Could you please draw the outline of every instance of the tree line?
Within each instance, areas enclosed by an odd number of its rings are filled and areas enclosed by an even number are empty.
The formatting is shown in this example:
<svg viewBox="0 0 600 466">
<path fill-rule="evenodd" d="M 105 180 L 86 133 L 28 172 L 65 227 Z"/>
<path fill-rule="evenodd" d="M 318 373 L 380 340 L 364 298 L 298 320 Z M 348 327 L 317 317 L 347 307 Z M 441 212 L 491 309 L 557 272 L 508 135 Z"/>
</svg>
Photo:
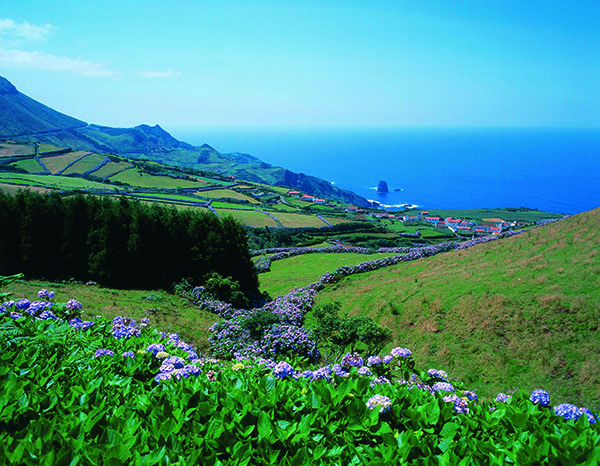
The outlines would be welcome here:
<svg viewBox="0 0 600 466">
<path fill-rule="evenodd" d="M 248 249 L 247 237 L 242 224 L 230 217 L 218 218 L 211 213 L 143 203 L 122 197 L 117 200 L 87 195 L 62 196 L 57 193 L 41 194 L 20 190 L 14 197 L 0 193 L 0 275 L 23 273 L 29 278 L 94 280 L 103 285 L 119 288 L 143 289 L 168 288 L 183 278 L 194 284 L 201 284 L 214 273 L 239 281 L 241 291 L 248 297 L 258 295 L 258 279 Z"/>
</svg>

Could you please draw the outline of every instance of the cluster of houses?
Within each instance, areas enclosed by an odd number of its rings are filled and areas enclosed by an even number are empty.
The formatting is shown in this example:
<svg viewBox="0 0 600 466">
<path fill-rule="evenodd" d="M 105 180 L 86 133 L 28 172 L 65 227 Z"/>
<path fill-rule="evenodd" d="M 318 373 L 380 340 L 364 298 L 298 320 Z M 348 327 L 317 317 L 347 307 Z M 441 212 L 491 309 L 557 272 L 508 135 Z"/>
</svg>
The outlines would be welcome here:
<svg viewBox="0 0 600 466">
<path fill-rule="evenodd" d="M 303 194 L 298 191 L 293 190 L 289 190 L 287 194 L 288 196 L 297 198 L 304 201 L 311 202 L 319 204 L 326 204 L 328 200 L 321 198 L 319 198 L 315 196 L 306 194 Z"/>
<path fill-rule="evenodd" d="M 444 218 L 437 216 L 431 216 L 428 211 L 423 211 L 415 215 L 405 215 L 400 218 L 405 222 L 422 222 L 430 224 L 435 228 L 443 229 L 447 228 L 455 232 L 459 231 L 466 232 L 471 232 L 477 234 L 499 234 L 510 225 L 507 222 L 499 218 L 484 219 L 484 223 L 478 224 L 472 220 L 465 220 L 458 218 L 454 218 L 450 217 Z"/>
</svg>

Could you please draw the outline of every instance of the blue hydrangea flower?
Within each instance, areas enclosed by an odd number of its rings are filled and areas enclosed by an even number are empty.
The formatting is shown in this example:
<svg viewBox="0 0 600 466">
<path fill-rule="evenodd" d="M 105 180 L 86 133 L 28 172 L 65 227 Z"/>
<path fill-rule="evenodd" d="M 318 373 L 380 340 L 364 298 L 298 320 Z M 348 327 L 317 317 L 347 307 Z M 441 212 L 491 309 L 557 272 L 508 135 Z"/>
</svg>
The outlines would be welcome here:
<svg viewBox="0 0 600 466">
<path fill-rule="evenodd" d="M 470 400 L 473 401 L 477 401 L 478 399 L 478 397 L 476 393 L 472 391 L 466 390 L 462 393 Z"/>
<path fill-rule="evenodd" d="M 66 308 L 69 310 L 82 310 L 82 305 L 78 301 L 74 299 L 70 299 L 66 304 Z"/>
<path fill-rule="evenodd" d="M 440 378 L 441 379 L 447 379 L 448 377 L 448 375 L 446 371 L 434 369 L 429 369 L 428 371 L 428 375 L 432 377 Z"/>
<path fill-rule="evenodd" d="M 389 355 L 385 355 L 382 359 L 384 364 L 388 364 L 392 362 L 393 360 L 393 356 Z"/>
<path fill-rule="evenodd" d="M 511 396 L 503 393 L 499 393 L 496 398 L 495 401 L 504 403 L 505 402 L 510 398 L 512 398 Z"/>
<path fill-rule="evenodd" d="M 135 356 L 134 352 L 130 351 L 122 353 L 121 357 L 135 358 Z"/>
<path fill-rule="evenodd" d="M 598 419 L 598 415 L 593 413 L 587 408 L 579 408 L 579 410 L 581 414 L 585 414 L 590 424 L 596 424 Z"/>
<path fill-rule="evenodd" d="M 554 407 L 554 412 L 557 416 L 561 416 L 568 420 L 569 419 L 573 419 L 577 420 L 582 414 L 577 406 L 568 403 L 564 403 Z"/>
<path fill-rule="evenodd" d="M 367 400 L 366 406 L 371 410 L 378 407 L 380 413 L 388 412 L 391 408 L 391 400 L 389 397 L 381 395 L 376 395 Z"/>
<path fill-rule="evenodd" d="M 180 368 L 184 366 L 186 362 L 183 358 L 176 356 L 172 356 L 163 360 L 163 365 L 172 365 L 176 368 Z"/>
<path fill-rule="evenodd" d="M 103 356 L 107 356 L 114 357 L 114 352 L 110 350 L 106 349 L 98 349 L 95 353 L 95 358 L 98 358 Z"/>
<path fill-rule="evenodd" d="M 432 390 L 437 392 L 438 391 L 454 392 L 454 388 L 450 383 L 444 382 L 437 382 L 432 386 Z"/>
<path fill-rule="evenodd" d="M 358 368 L 358 374 L 362 376 L 371 376 L 372 374 L 372 373 L 369 367 L 365 366 Z"/>
<path fill-rule="evenodd" d="M 13 320 L 17 320 L 23 317 L 23 315 L 17 312 L 14 312 L 14 311 L 10 313 L 10 315 Z"/>
<path fill-rule="evenodd" d="M 391 350 L 391 355 L 395 358 L 406 358 L 412 355 L 411 349 L 398 347 Z"/>
<path fill-rule="evenodd" d="M 447 396 L 443 397 L 444 402 L 452 402 L 454 411 L 460 414 L 469 414 L 468 401 L 466 398 L 461 398 L 454 394 Z"/>
<path fill-rule="evenodd" d="M 49 291 L 45 289 L 42 289 L 37 293 L 39 298 L 46 299 L 51 299 L 54 297 L 54 293 L 53 291 Z"/>
<path fill-rule="evenodd" d="M 384 385 L 386 384 L 390 384 L 390 382 L 386 377 L 382 376 L 380 376 L 371 381 L 370 385 L 372 389 L 373 388 L 378 384 Z"/>
<path fill-rule="evenodd" d="M 372 366 L 381 365 L 382 363 L 382 361 L 380 357 L 378 356 L 370 356 L 367 360 L 367 364 L 368 366 Z"/>
<path fill-rule="evenodd" d="M 18 300 L 15 304 L 15 306 L 17 310 L 25 310 L 30 306 L 31 302 L 31 301 L 25 298 Z"/>
<path fill-rule="evenodd" d="M 309 370 L 306 370 L 302 372 L 301 375 L 303 377 L 306 379 L 311 379 L 313 376 L 313 371 Z"/>
<path fill-rule="evenodd" d="M 348 353 L 342 358 L 342 362 L 341 365 L 345 367 L 359 367 L 363 366 L 363 359 L 356 352 L 354 353 Z"/>
<path fill-rule="evenodd" d="M 532 393 L 530 397 L 530 401 L 541 406 L 546 407 L 550 406 L 550 397 L 548 393 L 544 390 L 540 389 L 535 389 Z"/>
<path fill-rule="evenodd" d="M 327 367 L 323 367 L 313 372 L 313 380 L 323 379 L 329 381 L 329 376 L 331 372 L 331 370 Z"/>
<path fill-rule="evenodd" d="M 292 366 L 288 363 L 284 361 L 282 361 L 277 364 L 273 370 L 273 373 L 277 378 L 282 379 L 293 374 L 294 370 Z"/>
<path fill-rule="evenodd" d="M 168 380 L 172 379 L 173 376 L 171 372 L 160 372 L 155 378 L 155 380 L 159 383 L 162 381 Z"/>
<path fill-rule="evenodd" d="M 147 352 L 152 354 L 155 355 L 159 352 L 164 352 L 165 350 L 165 346 L 162 344 L 150 344 L 146 349 Z"/>
</svg>

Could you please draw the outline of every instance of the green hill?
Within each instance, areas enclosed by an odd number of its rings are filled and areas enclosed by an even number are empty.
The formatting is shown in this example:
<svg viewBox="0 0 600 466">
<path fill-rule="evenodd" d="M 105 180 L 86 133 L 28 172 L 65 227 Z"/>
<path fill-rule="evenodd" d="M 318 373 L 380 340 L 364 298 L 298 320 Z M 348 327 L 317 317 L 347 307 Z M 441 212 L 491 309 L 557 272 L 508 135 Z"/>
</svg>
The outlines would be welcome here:
<svg viewBox="0 0 600 466">
<path fill-rule="evenodd" d="M 194 146 L 176 139 L 158 125 L 152 126 L 143 124 L 132 128 L 116 128 L 86 123 L 56 111 L 19 92 L 8 80 L 0 76 L 0 139 L 12 139 L 27 142 L 39 142 L 72 149 L 114 154 L 136 159 L 154 160 L 163 163 L 209 171 L 223 175 L 265 184 L 295 188 L 317 196 L 335 199 L 361 206 L 368 206 L 368 200 L 352 192 L 338 188 L 319 178 L 301 173 L 295 173 L 281 167 L 271 166 L 250 155 L 237 153 L 225 154 L 219 152 L 207 144 L 200 146 Z"/>
<path fill-rule="evenodd" d="M 428 366 L 446 370 L 483 395 L 491 396 L 500 391 L 545 387 L 558 401 L 585 402 L 597 409 L 600 405 L 600 339 L 598 331 L 600 302 L 599 278 L 600 208 L 549 226 L 507 239 L 346 278 L 318 294 L 318 303 L 340 301 L 345 313 L 370 316 L 393 331 L 395 344 L 411 348 L 418 359 Z"/>
<path fill-rule="evenodd" d="M 8 80 L 0 76 L 0 138 L 4 138 L 18 136 L 27 134 L 38 133 L 85 126 L 85 122 L 63 114 L 44 105 L 19 92 Z"/>
</svg>

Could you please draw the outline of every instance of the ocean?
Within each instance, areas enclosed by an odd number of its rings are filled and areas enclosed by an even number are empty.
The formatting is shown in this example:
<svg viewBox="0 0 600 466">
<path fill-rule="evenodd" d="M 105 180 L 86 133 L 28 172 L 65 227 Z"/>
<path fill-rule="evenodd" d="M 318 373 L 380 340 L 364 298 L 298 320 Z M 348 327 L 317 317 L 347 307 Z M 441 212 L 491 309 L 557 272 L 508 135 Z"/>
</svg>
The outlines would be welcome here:
<svg viewBox="0 0 600 466">
<path fill-rule="evenodd" d="M 362 196 L 388 206 L 410 204 L 425 208 L 465 209 L 470 208 L 528 207 L 550 212 L 577 213 L 600 206 L 600 129 L 456 128 L 415 129 L 396 128 L 167 128 L 176 138 L 195 145 L 207 143 L 221 152 L 241 152 L 251 154 L 270 164 L 323 178 L 342 188 L 351 190 Z M 380 180 L 385 180 L 391 191 L 386 194 L 378 194 L 375 188 Z"/>
</svg>

